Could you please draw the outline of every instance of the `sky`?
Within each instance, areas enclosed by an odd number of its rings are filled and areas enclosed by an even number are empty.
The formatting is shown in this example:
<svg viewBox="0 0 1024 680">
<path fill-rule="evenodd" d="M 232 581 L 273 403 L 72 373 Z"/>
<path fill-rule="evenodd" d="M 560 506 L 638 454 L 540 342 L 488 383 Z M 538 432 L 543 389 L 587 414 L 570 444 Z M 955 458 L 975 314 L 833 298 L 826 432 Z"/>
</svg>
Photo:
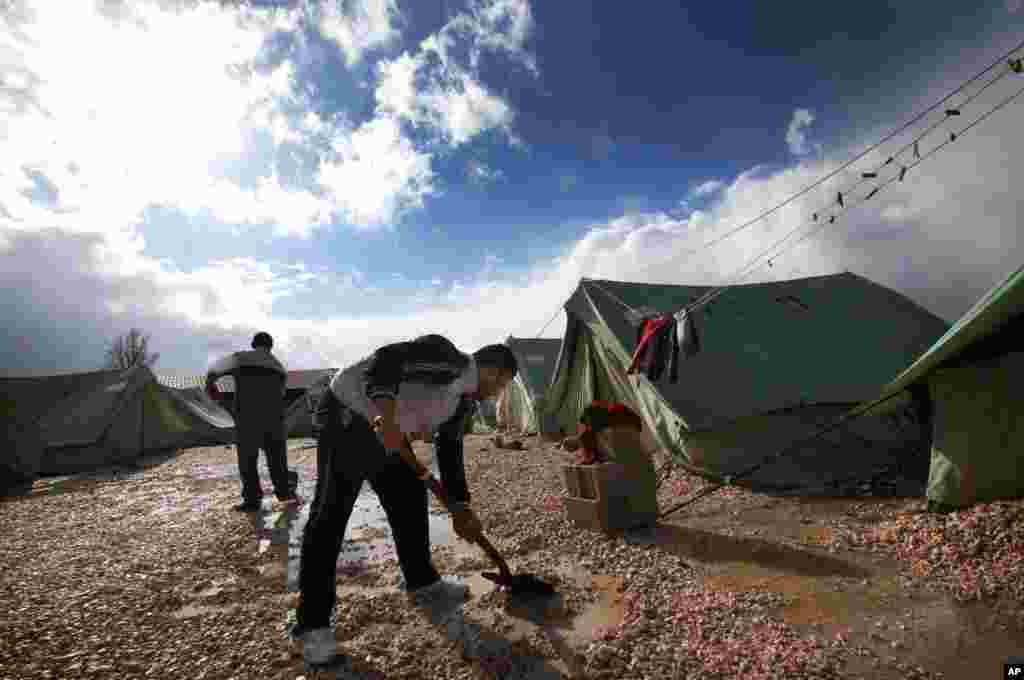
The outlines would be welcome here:
<svg viewBox="0 0 1024 680">
<path fill-rule="evenodd" d="M 950 101 L 963 115 L 949 119 L 940 110 L 789 205 L 744 229 L 734 229 L 827 175 L 953 90 L 1024 38 L 1023 0 L 911 3 L 862 2 L 838 12 L 824 3 L 648 3 L 643 11 L 618 3 L 509 0 L 347 0 L 343 2 L 74 2 L 5 0 L 0 15 L 0 372 L 97 370 L 110 340 L 136 326 L 151 335 L 159 370 L 200 373 L 226 352 L 245 349 L 256 330 L 271 332 L 279 358 L 292 370 L 346 366 L 386 343 L 442 332 L 466 351 L 509 337 L 561 337 L 566 317 L 559 310 L 582 277 L 679 284 L 728 285 L 852 271 L 899 291 L 950 322 L 966 311 L 987 289 L 1021 265 L 1019 177 L 1024 176 L 1023 96 L 946 145 L 860 206 L 871 185 L 856 181 L 934 123 L 919 145 L 923 155 L 1024 86 L 1024 76 L 1009 73 L 981 91 L 978 83 Z M 837 192 L 855 185 L 837 222 L 743 270 L 787 234 L 836 209 Z"/>
</svg>

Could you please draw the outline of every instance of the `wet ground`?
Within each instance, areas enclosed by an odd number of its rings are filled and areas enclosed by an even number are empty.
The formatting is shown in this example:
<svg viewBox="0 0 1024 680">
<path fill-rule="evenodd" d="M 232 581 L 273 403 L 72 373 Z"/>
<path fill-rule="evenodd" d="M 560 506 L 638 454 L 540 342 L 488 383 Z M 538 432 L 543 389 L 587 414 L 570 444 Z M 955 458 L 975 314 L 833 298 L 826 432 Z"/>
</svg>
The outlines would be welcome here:
<svg viewBox="0 0 1024 680">
<path fill-rule="evenodd" d="M 855 520 L 864 526 L 914 509 L 917 500 L 793 499 L 751 494 L 712 496 L 649 531 L 609 538 L 568 527 L 558 514 L 541 518 L 531 513 L 545 497 L 540 479 L 558 480 L 557 459 L 551 452 L 503 454 L 500 460 L 486 458 L 487 442 L 480 438 L 467 447 L 474 497 L 496 499 L 480 511 L 497 546 L 509 556 L 514 569 L 535 570 L 555 582 L 559 595 L 552 599 L 508 601 L 479 573 L 492 567 L 479 549 L 454 538 L 448 516 L 433 504 L 430 519 L 431 539 L 438 568 L 469 584 L 473 597 L 463 606 L 429 614 L 426 628 L 402 608 L 399 573 L 387 518 L 374 493 L 366 486 L 356 504 L 338 563 L 339 641 L 346 650 L 358 650 L 364 667 L 335 677 L 415 677 L 396 671 L 419 658 L 450 656 L 468 665 L 449 677 L 554 678 L 563 677 L 643 677 L 623 671 L 601 676 L 589 665 L 596 641 L 625 623 L 631 614 L 627 596 L 641 589 L 643 564 L 659 565 L 645 575 L 648 583 L 672 562 L 709 591 L 729 593 L 771 593 L 780 597 L 767 614 L 808 636 L 841 637 L 849 647 L 868 651 L 850 655 L 840 677 L 908 678 L 898 663 L 923 668 L 922 677 L 975 680 L 1002 672 L 1002 663 L 1024 654 L 1024 624 L 1016 610 L 991 601 L 963 605 L 944 595 L 909 584 L 905 570 L 889 557 L 831 547 L 834 522 Z M 98 550 L 113 550 L 86 588 L 46 586 L 61 597 L 53 603 L 65 618 L 81 600 L 95 609 L 106 592 L 122 610 L 131 594 L 166 593 L 163 616 L 202 631 L 213 622 L 255 621 L 258 626 L 241 632 L 256 640 L 283 623 L 283 613 L 295 603 L 301 537 L 309 512 L 309 502 L 296 511 L 283 511 L 267 488 L 262 511 L 241 519 L 228 510 L 239 499 L 233 449 L 219 447 L 174 458 L 154 458 L 138 469 L 107 470 L 92 475 L 41 480 L 16 504 L 78 499 L 59 506 L 70 520 L 36 532 L 60 564 L 84 564 L 57 551 L 79 538 L 74 525 L 115 527 L 80 560 L 98 559 Z M 163 570 L 160 560 L 132 556 L 181 528 L 181 551 L 192 555 L 189 570 Z M 307 440 L 290 443 L 290 466 L 300 474 L 299 495 L 311 502 L 315 486 L 315 454 Z M 293 652 L 271 652 L 256 677 L 297 678 L 302 665 Z M 82 676 L 74 658 L 20 667 Z M 66 654 L 88 654 L 77 647 L 92 644 L 76 633 L 63 644 Z M 422 644 L 403 636 L 417 627 L 440 636 Z M 227 544 L 223 526 L 252 525 Z M 662 652 L 623 642 L 648 657 Z M 183 668 L 159 677 L 194 677 Z M 50 571 L 33 571 L 31 579 L 50 579 Z M 32 590 L 35 603 L 44 600 L 47 592 Z M 515 492 L 524 500 L 497 503 Z M 416 451 L 428 463 L 429 446 Z M 680 577 L 662 576 L 662 588 Z M 186 639 L 190 631 L 180 627 L 174 634 Z M 273 649 L 283 648 L 279 642 L 261 642 Z M 261 477 L 266 484 L 269 474 L 261 463 Z M 52 615 L 35 626 L 53 625 Z M 530 506 L 518 516 L 517 503 Z M 230 677 L 211 670 L 207 677 Z"/>
<path fill-rule="evenodd" d="M 898 564 L 890 559 L 865 553 L 828 551 L 832 536 L 831 520 L 847 519 L 853 510 L 865 525 L 902 512 L 916 512 L 917 499 L 785 499 L 760 496 L 736 504 L 731 513 L 714 512 L 704 508 L 666 522 L 639 540 L 657 545 L 691 562 L 699 571 L 706 586 L 728 592 L 773 592 L 784 596 L 788 603 L 772 613 L 802 631 L 840 637 L 872 651 L 880 658 L 898 658 L 903 662 L 942 674 L 947 679 L 972 680 L 1000 675 L 1005 662 L 1024 657 L 1024 620 L 1001 610 L 998 602 L 959 603 L 949 596 L 912 587 Z M 847 669 L 850 675 L 898 679 L 900 672 L 878 669 L 869 658 L 856 660 Z"/>
</svg>

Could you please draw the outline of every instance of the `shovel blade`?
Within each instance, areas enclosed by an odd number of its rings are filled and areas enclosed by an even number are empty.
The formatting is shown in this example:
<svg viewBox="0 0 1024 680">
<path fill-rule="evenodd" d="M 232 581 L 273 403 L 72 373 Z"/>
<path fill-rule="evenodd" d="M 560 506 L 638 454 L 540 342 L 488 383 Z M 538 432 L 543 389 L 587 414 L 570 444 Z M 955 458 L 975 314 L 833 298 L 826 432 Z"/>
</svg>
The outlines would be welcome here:
<svg viewBox="0 0 1024 680">
<path fill-rule="evenodd" d="M 530 574 L 523 574 L 503 576 L 502 574 L 493 572 L 483 572 L 482 576 L 500 586 L 507 588 L 511 595 L 528 595 L 553 596 L 556 592 L 551 585 Z"/>
</svg>

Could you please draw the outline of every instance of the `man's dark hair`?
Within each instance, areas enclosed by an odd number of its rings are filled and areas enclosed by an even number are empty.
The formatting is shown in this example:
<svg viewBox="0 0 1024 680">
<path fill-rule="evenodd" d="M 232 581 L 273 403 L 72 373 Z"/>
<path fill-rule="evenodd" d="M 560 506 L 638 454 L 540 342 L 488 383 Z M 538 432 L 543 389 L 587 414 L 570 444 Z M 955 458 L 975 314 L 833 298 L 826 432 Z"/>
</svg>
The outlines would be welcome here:
<svg viewBox="0 0 1024 680">
<path fill-rule="evenodd" d="M 484 347 L 476 351 L 473 355 L 475 361 L 479 367 L 487 367 L 496 368 L 504 372 L 509 373 L 514 376 L 518 373 L 518 363 L 516 358 L 508 346 L 501 344 L 492 344 Z"/>
<path fill-rule="evenodd" d="M 273 341 L 271 335 L 265 332 L 258 332 L 254 337 L 251 344 L 252 348 L 255 349 L 259 347 L 263 347 L 269 349 L 273 348 Z"/>
</svg>

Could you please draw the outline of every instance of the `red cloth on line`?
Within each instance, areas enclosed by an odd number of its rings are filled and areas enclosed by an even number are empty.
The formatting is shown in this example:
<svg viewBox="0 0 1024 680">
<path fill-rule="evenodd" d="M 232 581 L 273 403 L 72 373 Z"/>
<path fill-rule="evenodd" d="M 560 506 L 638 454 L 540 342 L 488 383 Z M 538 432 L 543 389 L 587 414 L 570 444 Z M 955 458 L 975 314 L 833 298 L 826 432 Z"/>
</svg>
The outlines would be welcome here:
<svg viewBox="0 0 1024 680">
<path fill-rule="evenodd" d="M 674 320 L 670 315 L 644 321 L 642 328 L 641 337 L 633 356 L 632 361 L 627 373 L 631 374 L 639 371 L 648 372 L 654 357 L 654 341 L 661 330 Z"/>
</svg>

